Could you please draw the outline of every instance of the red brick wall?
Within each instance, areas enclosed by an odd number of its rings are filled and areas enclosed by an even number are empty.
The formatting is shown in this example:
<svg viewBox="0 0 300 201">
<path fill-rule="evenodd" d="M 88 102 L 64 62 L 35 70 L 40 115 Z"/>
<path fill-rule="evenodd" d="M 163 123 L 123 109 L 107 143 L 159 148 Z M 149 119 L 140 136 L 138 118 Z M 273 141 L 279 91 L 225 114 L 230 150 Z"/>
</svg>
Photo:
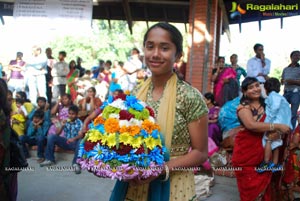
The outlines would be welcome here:
<svg viewBox="0 0 300 201">
<path fill-rule="evenodd" d="M 220 10 L 218 7 L 218 0 L 190 0 L 189 35 L 188 61 L 187 64 L 187 81 L 204 93 L 212 90 L 211 77 L 211 73 L 214 63 L 216 55 L 218 50 L 217 45 L 219 35 L 217 27 L 221 26 L 221 22 L 218 23 L 218 14 Z M 206 26 L 208 17 L 210 18 L 209 22 L 209 26 Z M 210 7 L 208 4 L 210 1 Z M 209 6 L 211 12 L 209 12 Z"/>
</svg>

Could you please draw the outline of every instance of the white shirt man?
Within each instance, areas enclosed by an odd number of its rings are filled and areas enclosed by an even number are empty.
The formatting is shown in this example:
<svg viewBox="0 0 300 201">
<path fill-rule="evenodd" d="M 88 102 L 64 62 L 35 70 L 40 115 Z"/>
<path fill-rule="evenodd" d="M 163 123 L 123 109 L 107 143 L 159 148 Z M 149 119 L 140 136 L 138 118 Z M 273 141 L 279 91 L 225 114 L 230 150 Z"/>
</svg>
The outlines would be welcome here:
<svg viewBox="0 0 300 201">
<path fill-rule="evenodd" d="M 249 77 L 253 77 L 257 78 L 261 85 L 262 91 L 262 96 L 265 97 L 266 97 L 266 95 L 263 84 L 265 83 L 266 79 L 268 79 L 268 74 L 270 73 L 270 69 L 271 61 L 268 59 L 264 57 L 264 52 L 263 45 L 259 44 L 255 44 L 254 49 L 255 54 L 256 52 L 256 56 L 248 60 L 247 65 L 247 76 Z"/>
<path fill-rule="evenodd" d="M 46 79 L 45 75 L 47 72 L 47 59 L 45 56 L 41 55 L 41 48 L 35 45 L 32 49 L 32 57 L 27 61 L 26 66 L 25 80 L 25 84 L 27 84 L 29 89 L 29 98 L 33 104 L 34 103 L 35 103 L 38 96 L 47 98 L 46 93 Z"/>
</svg>

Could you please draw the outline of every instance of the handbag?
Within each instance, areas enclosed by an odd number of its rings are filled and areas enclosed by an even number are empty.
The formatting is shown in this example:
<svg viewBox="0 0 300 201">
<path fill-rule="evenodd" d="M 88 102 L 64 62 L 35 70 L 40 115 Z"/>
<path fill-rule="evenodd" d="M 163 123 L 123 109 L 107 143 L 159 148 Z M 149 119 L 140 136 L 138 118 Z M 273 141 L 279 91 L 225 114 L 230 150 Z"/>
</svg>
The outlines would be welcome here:
<svg viewBox="0 0 300 201">
<path fill-rule="evenodd" d="M 24 153 L 23 148 L 18 136 L 14 130 L 12 129 L 11 128 L 10 143 L 10 171 L 13 172 L 19 172 L 23 169 L 27 167 L 28 167 L 28 163 Z"/>
</svg>

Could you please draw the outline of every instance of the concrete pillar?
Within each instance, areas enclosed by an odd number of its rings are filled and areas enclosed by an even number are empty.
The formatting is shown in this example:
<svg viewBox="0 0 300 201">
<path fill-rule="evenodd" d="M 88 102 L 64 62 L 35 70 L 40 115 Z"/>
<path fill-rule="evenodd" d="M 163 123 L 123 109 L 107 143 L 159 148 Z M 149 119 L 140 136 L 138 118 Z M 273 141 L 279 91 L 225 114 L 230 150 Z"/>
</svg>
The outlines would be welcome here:
<svg viewBox="0 0 300 201">
<path fill-rule="evenodd" d="M 189 38 L 188 57 L 186 79 L 189 82 L 203 93 L 210 91 L 212 91 L 211 74 L 215 61 L 216 56 L 218 55 L 219 47 L 220 36 L 222 24 L 221 9 L 218 8 L 218 0 L 190 0 L 189 32 Z"/>
</svg>

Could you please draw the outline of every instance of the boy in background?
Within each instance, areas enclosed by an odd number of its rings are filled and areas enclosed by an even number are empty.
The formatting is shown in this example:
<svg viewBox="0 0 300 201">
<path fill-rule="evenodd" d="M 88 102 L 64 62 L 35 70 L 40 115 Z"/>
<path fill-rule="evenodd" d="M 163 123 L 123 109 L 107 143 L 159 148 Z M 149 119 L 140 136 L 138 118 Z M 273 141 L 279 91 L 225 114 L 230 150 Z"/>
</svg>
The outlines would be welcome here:
<svg viewBox="0 0 300 201">
<path fill-rule="evenodd" d="M 37 162 L 40 163 L 44 161 L 45 160 L 44 153 L 44 146 L 46 142 L 46 135 L 48 131 L 50 124 L 48 121 L 44 121 L 44 111 L 40 110 L 38 110 L 34 112 L 32 121 L 29 124 L 29 126 L 27 130 L 27 134 L 20 137 L 23 148 L 24 153 L 27 159 L 28 158 L 30 157 L 29 154 L 26 144 L 31 145 L 29 146 L 37 145 L 38 149 L 37 150 L 37 154 L 38 158 Z"/>
<path fill-rule="evenodd" d="M 62 126 L 59 130 L 58 128 L 56 135 L 52 135 L 48 137 L 47 145 L 46 150 L 46 160 L 42 163 L 40 165 L 41 167 L 54 165 L 55 163 L 54 150 L 56 145 L 63 149 L 75 151 L 74 156 L 72 163 L 72 165 L 74 169 L 76 174 L 80 174 L 81 170 L 80 165 L 76 163 L 78 152 L 80 140 L 83 136 L 79 132 L 81 129 L 83 124 L 82 122 L 78 117 L 79 108 L 77 106 L 73 105 L 69 107 L 69 119 L 62 122 Z M 64 137 L 60 136 L 60 135 L 63 130 L 64 132 Z"/>
<path fill-rule="evenodd" d="M 66 85 L 67 81 L 66 77 L 68 74 L 70 70 L 69 68 L 69 64 L 65 61 L 66 54 L 67 55 L 65 51 L 60 51 L 59 54 L 58 58 L 59 60 L 58 62 L 54 64 L 52 71 L 51 69 L 51 74 L 53 78 L 52 97 L 53 101 L 56 102 L 57 102 L 58 98 L 64 94 L 65 94 L 66 90 Z"/>
</svg>

